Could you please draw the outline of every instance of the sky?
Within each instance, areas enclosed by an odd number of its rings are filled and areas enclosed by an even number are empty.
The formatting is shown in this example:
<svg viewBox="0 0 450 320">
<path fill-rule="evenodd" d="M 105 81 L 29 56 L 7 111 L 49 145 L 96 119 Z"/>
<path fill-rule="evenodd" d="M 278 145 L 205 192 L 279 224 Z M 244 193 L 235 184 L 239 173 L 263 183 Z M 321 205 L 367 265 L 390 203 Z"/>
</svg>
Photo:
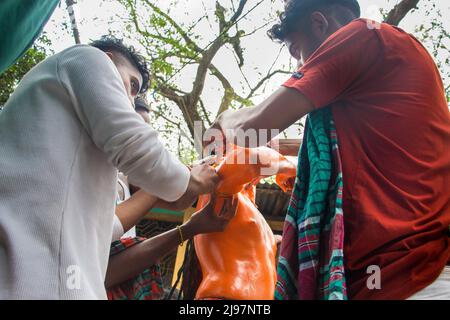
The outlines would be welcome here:
<svg viewBox="0 0 450 320">
<path fill-rule="evenodd" d="M 242 45 L 245 49 L 245 63 L 243 72 L 249 83 L 253 86 L 260 77 L 259 72 L 265 75 L 278 55 L 277 60 L 272 69 L 287 68 L 293 64 L 286 49 L 280 50 L 280 45 L 271 41 L 266 35 L 266 27 L 252 36 L 244 39 Z M 115 0 L 77 0 L 76 11 L 82 43 L 84 43 L 108 33 L 108 28 L 115 28 L 119 31 L 123 24 L 117 16 L 124 16 L 123 8 Z M 188 24 L 202 16 L 206 9 L 212 19 L 216 0 L 178 0 L 177 4 L 171 11 L 172 18 L 178 22 Z M 53 43 L 52 48 L 56 53 L 75 43 L 70 30 L 61 30 L 61 23 L 70 21 L 64 3 L 55 11 L 45 29 Z M 244 95 L 249 89 L 241 72 L 237 67 L 232 51 L 224 47 L 212 61 L 231 82 L 240 94 Z M 418 11 L 411 13 L 401 22 L 400 27 L 413 34 L 416 26 L 422 21 L 427 19 L 425 14 L 428 9 L 432 10 L 432 3 L 441 10 L 444 17 L 450 16 L 450 0 L 420 0 L 422 5 Z M 248 15 L 246 19 L 240 22 L 240 27 L 246 30 L 259 26 L 277 10 L 281 10 L 283 5 L 282 0 L 272 2 L 267 0 Z M 390 9 L 399 1 L 395 0 L 360 0 L 362 16 L 376 20 L 381 20 L 380 8 Z M 204 99 L 207 109 L 215 114 L 221 98 L 221 86 L 214 78 L 208 77 L 204 91 Z M 216 25 L 204 22 L 195 30 L 201 35 L 200 46 L 206 46 L 217 34 Z M 257 104 L 273 92 L 288 76 L 279 74 L 268 81 L 263 92 L 253 100 Z M 183 89 L 188 90 L 192 87 L 194 74 L 193 69 L 185 68 L 175 80 Z M 294 138 L 299 134 L 297 128 L 290 128 L 287 132 L 287 137 Z M 167 0 L 155 1 L 162 9 L 167 8 L 172 1 Z M 450 19 L 444 19 L 446 30 L 450 30 Z M 251 8 L 258 1 L 249 0 L 247 9 Z M 230 0 L 221 0 L 222 5 L 228 4 Z"/>
</svg>

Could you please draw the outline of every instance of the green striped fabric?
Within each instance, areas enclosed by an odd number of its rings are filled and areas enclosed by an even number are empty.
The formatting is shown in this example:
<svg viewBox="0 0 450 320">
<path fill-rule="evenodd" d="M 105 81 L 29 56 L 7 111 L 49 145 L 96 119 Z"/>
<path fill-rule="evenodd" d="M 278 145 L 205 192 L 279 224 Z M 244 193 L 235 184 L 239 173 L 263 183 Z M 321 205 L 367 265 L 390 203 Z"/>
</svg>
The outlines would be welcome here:
<svg viewBox="0 0 450 320">
<path fill-rule="evenodd" d="M 304 138 L 299 154 L 299 161 L 296 180 L 284 226 L 280 256 L 277 269 L 278 277 L 275 294 L 275 299 L 307 299 L 342 300 L 347 298 L 343 258 L 343 247 L 344 231 L 342 201 L 343 183 L 337 136 L 330 108 L 322 108 L 309 114 L 306 122 Z"/>
</svg>

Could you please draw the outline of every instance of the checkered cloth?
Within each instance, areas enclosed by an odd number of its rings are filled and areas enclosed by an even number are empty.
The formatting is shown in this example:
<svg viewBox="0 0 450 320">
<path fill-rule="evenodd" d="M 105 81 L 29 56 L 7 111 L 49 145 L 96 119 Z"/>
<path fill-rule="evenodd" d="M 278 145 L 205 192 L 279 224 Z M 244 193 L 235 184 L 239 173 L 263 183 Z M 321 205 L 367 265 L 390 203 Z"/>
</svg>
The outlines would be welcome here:
<svg viewBox="0 0 450 320">
<path fill-rule="evenodd" d="M 278 279 L 275 294 L 275 299 L 309 299 L 342 300 L 347 299 L 343 257 L 344 225 L 343 221 L 342 198 L 343 183 L 337 136 L 330 108 L 323 108 L 310 113 L 307 119 L 303 141 L 300 151 L 296 182 L 290 202 L 284 226 L 283 237 L 277 269 Z"/>
<path fill-rule="evenodd" d="M 159 265 L 154 265 L 133 278 L 107 290 L 107 295 L 109 300 L 159 300 L 164 298 L 164 293 L 162 279 Z M 145 240 L 145 238 L 138 237 L 136 238 L 124 238 L 113 242 L 111 245 L 110 257 L 115 255 Z"/>
</svg>

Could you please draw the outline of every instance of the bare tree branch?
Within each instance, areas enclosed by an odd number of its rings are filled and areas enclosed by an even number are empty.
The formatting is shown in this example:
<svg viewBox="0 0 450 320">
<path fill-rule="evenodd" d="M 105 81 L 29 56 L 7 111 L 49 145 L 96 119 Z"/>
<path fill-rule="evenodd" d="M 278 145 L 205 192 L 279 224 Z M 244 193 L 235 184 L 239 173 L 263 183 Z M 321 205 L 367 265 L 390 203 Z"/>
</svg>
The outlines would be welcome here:
<svg viewBox="0 0 450 320">
<path fill-rule="evenodd" d="M 210 126 L 212 123 L 212 122 L 209 117 L 208 114 L 207 110 L 206 109 L 202 99 L 200 97 L 199 102 L 199 104 L 202 111 L 206 119 L 208 125 Z"/>
<path fill-rule="evenodd" d="M 149 38 L 159 40 L 165 43 L 170 43 L 170 44 L 181 52 L 184 48 L 182 45 L 176 42 L 172 41 L 168 38 L 161 35 L 158 29 L 156 29 L 157 34 L 150 33 L 146 28 L 142 29 L 142 28 L 139 24 L 138 17 L 135 9 L 132 5 L 130 8 L 131 21 L 135 27 L 137 32 L 144 36 L 144 38 L 147 42 L 145 47 L 148 48 L 152 47 L 152 45 L 147 39 Z"/>
<path fill-rule="evenodd" d="M 237 9 L 231 18 L 230 21 L 232 23 L 236 22 L 239 17 L 242 13 L 245 6 L 247 2 L 247 0 L 240 0 L 239 4 Z"/>
<path fill-rule="evenodd" d="M 162 113 L 156 110 L 152 109 L 151 111 L 158 117 L 160 117 L 167 121 L 168 122 L 178 127 L 179 125 L 179 123 L 174 121 L 167 117 Z"/>
<path fill-rule="evenodd" d="M 213 43 L 207 51 L 203 53 L 201 58 L 199 64 L 191 93 L 187 97 L 189 100 L 191 105 L 193 106 L 197 105 L 199 97 L 203 90 L 205 82 L 207 72 L 212 60 L 216 54 L 219 50 L 225 43 L 223 38 L 219 36 Z"/>
<path fill-rule="evenodd" d="M 276 74 L 280 73 L 283 74 L 291 74 L 291 72 L 283 70 L 276 70 L 267 74 L 267 75 L 260 79 L 260 81 L 251 89 L 249 93 L 245 99 L 250 99 L 254 94 L 265 82 Z"/>
<path fill-rule="evenodd" d="M 225 18 L 225 14 L 226 10 L 219 2 L 220 1 L 216 1 L 216 6 L 215 11 L 214 13 L 217 18 L 219 22 L 219 30 L 221 34 L 225 29 L 227 25 L 227 22 Z"/>
<path fill-rule="evenodd" d="M 388 14 L 385 20 L 386 23 L 397 26 L 400 22 L 407 14 L 410 11 L 415 8 L 417 8 L 417 5 L 420 0 L 403 0 L 395 6 Z"/>
<path fill-rule="evenodd" d="M 276 20 L 270 20 L 268 21 L 259 27 L 255 29 L 248 33 L 243 34 L 241 37 L 241 38 L 253 35 L 254 34 L 260 30 L 264 28 L 268 25 L 274 22 Z"/>
<path fill-rule="evenodd" d="M 242 48 L 241 50 L 239 41 L 234 38 L 231 38 L 226 34 L 230 27 L 236 23 L 238 18 L 242 15 L 247 0 L 240 0 L 238 8 L 229 21 L 226 21 L 225 14 L 225 8 L 220 5 L 219 1 L 216 1 L 216 7 L 215 14 L 219 21 L 220 34 L 212 43 L 210 47 L 202 55 L 199 64 L 191 93 L 186 96 L 190 105 L 194 106 L 197 105 L 199 97 L 203 90 L 206 75 L 212 60 L 222 46 L 228 43 L 232 44 L 238 56 L 242 53 Z M 225 90 L 229 96 L 224 103 L 230 105 L 227 101 L 231 95 L 230 91 Z M 242 36 L 242 32 L 237 32 L 236 37 Z M 240 59 L 239 64 L 243 63 L 243 55 Z M 261 1 L 255 5 L 252 10 L 262 2 Z"/>
<path fill-rule="evenodd" d="M 235 91 L 228 79 L 212 64 L 210 64 L 210 68 L 211 74 L 215 76 L 221 83 L 224 90 L 224 94 L 222 98 L 222 100 L 217 113 L 217 116 L 229 108 L 233 100 L 240 101 L 238 102 L 244 103 L 245 99 L 238 95 Z"/>
<path fill-rule="evenodd" d="M 154 77 L 158 80 L 158 86 L 157 84 L 158 91 L 162 96 L 174 102 L 178 106 L 184 117 L 187 123 L 190 132 L 193 137 L 194 130 L 194 122 L 201 120 L 201 119 L 196 109 L 190 107 L 187 97 L 190 95 L 179 96 L 176 91 L 179 90 L 171 87 L 163 83 L 159 77 Z"/>
<path fill-rule="evenodd" d="M 174 21 L 168 14 L 164 12 L 157 6 L 152 3 L 148 0 L 144 0 L 146 4 L 150 7 L 158 14 L 165 18 L 175 29 L 182 37 L 185 40 L 186 44 L 196 51 L 200 53 L 201 49 L 188 35 L 179 24 Z"/>
<path fill-rule="evenodd" d="M 180 137 L 183 136 L 188 139 L 191 144 L 193 145 L 193 141 L 191 137 L 181 128 L 181 126 L 180 122 L 176 122 L 164 115 L 163 113 L 153 109 L 150 111 L 155 114 L 157 117 L 161 117 L 161 118 L 175 126 L 181 132 Z M 159 131 L 168 133 L 172 133 L 172 131 L 168 131 L 162 130 L 160 129 Z"/>
<path fill-rule="evenodd" d="M 176 93 L 176 89 L 172 88 L 161 81 L 158 81 L 157 87 L 158 89 L 158 91 L 161 95 L 178 104 L 178 103 L 184 98 Z"/>
<path fill-rule="evenodd" d="M 233 37 L 229 39 L 228 44 L 229 42 L 232 46 L 236 54 L 239 59 L 239 64 L 238 62 L 239 67 L 242 67 L 244 64 L 244 56 L 243 52 L 244 52 L 241 46 L 240 37 L 245 33 L 242 31 L 238 31 L 236 35 Z"/>
<path fill-rule="evenodd" d="M 140 0 L 150 11 L 168 23 L 163 27 L 151 27 L 141 21 L 137 13 L 137 0 L 121 0 L 126 3 L 130 13 L 130 21 L 138 33 L 142 35 L 142 43 L 151 57 L 160 60 L 162 64 L 158 65 L 152 78 L 155 79 L 157 93 L 176 104 L 181 112 L 190 134 L 194 137 L 195 122 L 200 121 L 203 126 L 211 124 L 208 113 L 201 98 L 205 85 L 206 77 L 209 72 L 220 81 L 224 90 L 218 113 L 220 113 L 229 108 L 234 101 L 244 104 L 248 104 L 249 100 L 238 95 L 229 80 L 212 64 L 212 60 L 220 49 L 229 43 L 240 70 L 244 63 L 244 56 L 240 41 L 241 37 L 245 36 L 245 31 L 239 29 L 237 25 L 239 21 L 245 17 L 263 2 L 268 0 L 259 0 L 249 9 L 243 12 L 248 0 L 239 0 L 238 5 L 232 7 L 231 19 L 226 16 L 227 10 L 217 0 L 214 14 L 219 25 L 219 35 L 203 49 L 194 40 L 191 28 L 183 26 L 174 20 L 169 13 L 162 10 L 156 5 L 154 0 Z M 184 66 L 188 64 L 198 64 L 192 88 L 188 93 L 167 82 L 178 72 L 168 71 L 172 75 L 167 79 L 158 75 L 160 71 L 165 75 L 166 69 L 165 61 L 170 57 L 176 57 Z M 254 88 L 249 87 L 250 91 L 248 99 L 273 75 L 284 71 L 280 70 L 271 72 L 272 66 L 265 77 L 258 82 Z M 166 115 L 158 114 L 164 119 L 173 125 L 178 126 L 175 121 Z M 167 45 L 169 49 L 158 50 L 154 44 Z M 236 31 L 231 37 L 229 29 L 236 26 Z M 207 14 L 198 20 L 194 25 L 206 17 L 209 22 Z M 247 35 L 254 34 L 258 30 L 252 30 Z M 154 51 L 147 49 L 154 47 Z M 265 27 L 266 23 L 258 29 Z M 174 28 L 175 32 L 169 31 Z"/>
</svg>

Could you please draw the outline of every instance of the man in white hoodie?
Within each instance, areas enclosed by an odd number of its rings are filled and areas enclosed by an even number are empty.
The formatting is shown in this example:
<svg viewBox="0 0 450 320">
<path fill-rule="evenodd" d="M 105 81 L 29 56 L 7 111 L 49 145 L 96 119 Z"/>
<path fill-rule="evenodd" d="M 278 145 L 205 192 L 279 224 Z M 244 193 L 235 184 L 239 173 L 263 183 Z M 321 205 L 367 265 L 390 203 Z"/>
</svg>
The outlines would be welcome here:
<svg viewBox="0 0 450 320">
<path fill-rule="evenodd" d="M 130 182 L 162 200 L 186 202 L 200 194 L 211 192 L 219 180 L 215 171 L 206 165 L 191 171 L 166 150 L 158 139 L 158 135 L 133 109 L 132 100 L 147 89 L 149 75 L 143 59 L 131 48 L 126 47 L 118 39 L 104 38 L 93 46 L 79 45 L 67 49 L 45 60 L 30 71 L 22 80 L 0 114 L 0 143 L 2 150 L 0 157 L 0 299 L 106 299 L 104 282 L 111 239 L 116 193 L 117 169 L 127 175 Z"/>
</svg>

